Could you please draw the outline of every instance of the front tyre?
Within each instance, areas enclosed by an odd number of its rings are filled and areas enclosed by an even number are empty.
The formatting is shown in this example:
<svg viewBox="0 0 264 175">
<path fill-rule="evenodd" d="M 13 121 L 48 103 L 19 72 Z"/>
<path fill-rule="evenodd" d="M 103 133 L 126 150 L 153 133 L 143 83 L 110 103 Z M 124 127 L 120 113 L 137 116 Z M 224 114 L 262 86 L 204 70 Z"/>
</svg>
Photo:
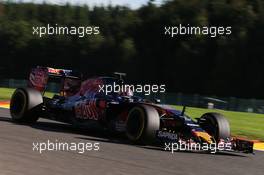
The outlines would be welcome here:
<svg viewBox="0 0 264 175">
<path fill-rule="evenodd" d="M 212 136 L 214 137 L 217 142 L 218 142 L 222 139 L 226 139 L 230 138 L 230 126 L 228 121 L 222 114 L 213 112 L 211 112 L 203 114 L 199 120 L 199 123 L 202 128 Z"/>
<path fill-rule="evenodd" d="M 146 105 L 140 105 L 131 109 L 128 115 L 127 121 L 126 124 L 126 134 L 129 139 L 130 140 L 135 143 L 139 143 L 148 144 L 154 143 L 156 140 L 156 133 L 159 129 L 160 125 L 160 119 L 159 115 L 157 111 L 154 107 Z"/>
<path fill-rule="evenodd" d="M 10 110 L 11 116 L 13 121 L 18 122 L 32 123 L 37 121 L 39 117 L 39 113 L 41 109 L 43 102 L 43 98 L 40 92 L 34 89 L 28 88 L 20 88 L 16 89 L 12 96 L 10 103 Z"/>
</svg>

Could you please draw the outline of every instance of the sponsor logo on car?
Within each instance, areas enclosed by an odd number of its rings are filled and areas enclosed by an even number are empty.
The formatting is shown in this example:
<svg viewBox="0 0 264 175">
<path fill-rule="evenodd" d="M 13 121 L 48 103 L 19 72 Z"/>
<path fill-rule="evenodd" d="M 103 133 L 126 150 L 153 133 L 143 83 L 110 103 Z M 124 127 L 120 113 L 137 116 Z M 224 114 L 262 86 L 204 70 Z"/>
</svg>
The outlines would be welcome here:
<svg viewBox="0 0 264 175">
<path fill-rule="evenodd" d="M 158 131 L 158 135 L 157 133 L 158 138 L 165 139 L 173 140 L 177 140 L 178 136 L 177 138 L 177 134 L 172 133 L 164 131 Z"/>
</svg>

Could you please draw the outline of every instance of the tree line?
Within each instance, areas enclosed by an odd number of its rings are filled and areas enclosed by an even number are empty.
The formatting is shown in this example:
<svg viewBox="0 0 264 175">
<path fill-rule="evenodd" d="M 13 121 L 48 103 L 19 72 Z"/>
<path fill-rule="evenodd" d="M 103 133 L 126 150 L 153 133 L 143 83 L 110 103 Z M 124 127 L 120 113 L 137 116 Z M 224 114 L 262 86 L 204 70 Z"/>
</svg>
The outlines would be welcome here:
<svg viewBox="0 0 264 175">
<path fill-rule="evenodd" d="M 264 76 L 264 59 L 263 55 L 264 45 L 264 0 L 259 0 L 172 0 L 166 1 L 160 6 L 156 6 L 152 1 L 138 9 L 133 9 L 123 6 L 98 6 L 94 7 L 73 5 L 69 4 L 61 5 L 22 3 L 4 2 L 0 3 L 0 78 L 25 78 L 31 67 L 37 65 L 68 68 L 78 70 L 88 77 L 96 75 L 108 75 L 115 71 L 126 72 L 129 83 L 141 83 L 166 84 L 166 90 L 170 92 L 197 93 L 208 95 L 245 97 L 250 98 L 263 98 Z M 180 24 L 194 26 L 232 26 L 232 34 L 227 36 L 218 36 L 213 38 L 205 35 L 182 35 L 172 38 L 164 35 L 164 26 L 177 26 Z M 100 26 L 100 34 L 81 38 L 73 35 L 56 35 L 40 37 L 32 34 L 32 26 L 44 26 L 48 24 L 66 26 Z"/>
</svg>

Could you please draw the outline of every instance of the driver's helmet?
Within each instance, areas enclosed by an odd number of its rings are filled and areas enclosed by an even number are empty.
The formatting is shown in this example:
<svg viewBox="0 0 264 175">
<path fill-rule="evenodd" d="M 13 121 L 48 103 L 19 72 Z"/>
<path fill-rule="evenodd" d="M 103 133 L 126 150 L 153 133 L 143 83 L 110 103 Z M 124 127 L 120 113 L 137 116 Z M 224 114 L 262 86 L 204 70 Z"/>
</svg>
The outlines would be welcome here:
<svg viewBox="0 0 264 175">
<path fill-rule="evenodd" d="M 121 95 L 122 96 L 131 97 L 135 94 L 133 92 L 130 88 L 126 88 L 125 91 L 121 92 L 120 96 Z"/>
</svg>

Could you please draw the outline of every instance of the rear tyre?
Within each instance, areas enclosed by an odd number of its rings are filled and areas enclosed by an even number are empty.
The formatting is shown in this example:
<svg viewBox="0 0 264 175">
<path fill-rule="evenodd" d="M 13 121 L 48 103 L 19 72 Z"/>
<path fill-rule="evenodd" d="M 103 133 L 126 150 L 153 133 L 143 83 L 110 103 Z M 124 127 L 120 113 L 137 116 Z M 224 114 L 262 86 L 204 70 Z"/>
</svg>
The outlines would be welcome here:
<svg viewBox="0 0 264 175">
<path fill-rule="evenodd" d="M 215 138 L 216 142 L 219 142 L 221 138 L 222 139 L 225 139 L 230 138 L 230 126 L 228 121 L 222 114 L 218 113 L 206 113 L 204 114 L 203 114 L 199 121 L 200 126 L 207 132 L 212 136 Z"/>
<path fill-rule="evenodd" d="M 37 121 L 39 117 L 39 113 L 41 109 L 43 102 L 43 98 L 40 92 L 34 89 L 28 88 L 20 88 L 16 89 L 12 96 L 10 104 L 10 110 L 11 116 L 13 121 L 17 122 L 32 123 Z"/>
<path fill-rule="evenodd" d="M 128 116 L 126 124 L 126 134 L 129 139 L 130 140 L 135 143 L 146 144 L 150 144 L 155 142 L 156 140 L 156 133 L 159 129 L 160 125 L 160 119 L 159 115 L 157 111 L 154 107 L 145 105 L 140 105 L 131 109 L 128 115 Z"/>
</svg>

